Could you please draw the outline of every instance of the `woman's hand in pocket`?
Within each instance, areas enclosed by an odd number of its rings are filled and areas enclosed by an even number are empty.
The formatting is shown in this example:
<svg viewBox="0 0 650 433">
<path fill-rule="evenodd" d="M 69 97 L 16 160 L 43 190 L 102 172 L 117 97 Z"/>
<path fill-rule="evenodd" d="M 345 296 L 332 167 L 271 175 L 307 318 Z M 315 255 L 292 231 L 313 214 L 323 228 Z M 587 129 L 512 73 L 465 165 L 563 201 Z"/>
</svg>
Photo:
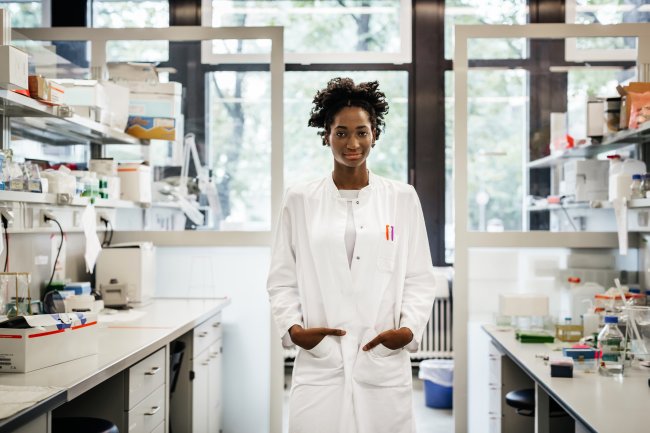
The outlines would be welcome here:
<svg viewBox="0 0 650 433">
<path fill-rule="evenodd" d="M 395 350 L 403 348 L 411 342 L 413 338 L 413 333 L 408 327 L 403 327 L 396 330 L 390 330 L 382 332 L 364 346 L 362 350 L 366 351 L 370 350 L 380 344 L 384 345 L 387 349 Z"/>
<path fill-rule="evenodd" d="M 311 350 L 322 341 L 324 337 L 329 335 L 334 336 L 343 336 L 346 332 L 340 329 L 326 328 L 304 328 L 299 325 L 293 325 L 288 332 L 293 343 L 306 350 Z"/>
</svg>

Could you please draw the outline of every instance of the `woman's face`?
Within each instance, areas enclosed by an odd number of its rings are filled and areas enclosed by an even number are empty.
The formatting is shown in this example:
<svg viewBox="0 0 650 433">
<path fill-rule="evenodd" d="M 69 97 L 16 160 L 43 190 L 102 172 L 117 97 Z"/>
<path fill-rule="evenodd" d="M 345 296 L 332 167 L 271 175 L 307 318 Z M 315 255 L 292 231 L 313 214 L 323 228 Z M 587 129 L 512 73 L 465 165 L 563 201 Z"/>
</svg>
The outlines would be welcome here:
<svg viewBox="0 0 650 433">
<path fill-rule="evenodd" d="M 329 131 L 326 135 L 326 142 L 330 145 L 336 164 L 352 168 L 359 167 L 364 165 L 375 140 L 375 136 L 368 113 L 363 109 L 359 107 L 344 107 L 335 116 L 330 127 Z"/>
</svg>

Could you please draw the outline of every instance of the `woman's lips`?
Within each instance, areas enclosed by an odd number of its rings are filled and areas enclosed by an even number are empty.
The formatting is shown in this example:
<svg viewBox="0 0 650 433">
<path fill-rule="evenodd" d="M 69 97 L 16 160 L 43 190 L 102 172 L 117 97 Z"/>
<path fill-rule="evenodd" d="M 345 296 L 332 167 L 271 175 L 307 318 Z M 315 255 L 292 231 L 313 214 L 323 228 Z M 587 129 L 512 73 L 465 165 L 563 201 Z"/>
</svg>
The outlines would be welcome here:
<svg viewBox="0 0 650 433">
<path fill-rule="evenodd" d="M 357 160 L 361 158 L 362 156 L 362 154 L 360 153 L 356 153 L 354 154 L 344 154 L 344 157 L 351 160 Z"/>
</svg>

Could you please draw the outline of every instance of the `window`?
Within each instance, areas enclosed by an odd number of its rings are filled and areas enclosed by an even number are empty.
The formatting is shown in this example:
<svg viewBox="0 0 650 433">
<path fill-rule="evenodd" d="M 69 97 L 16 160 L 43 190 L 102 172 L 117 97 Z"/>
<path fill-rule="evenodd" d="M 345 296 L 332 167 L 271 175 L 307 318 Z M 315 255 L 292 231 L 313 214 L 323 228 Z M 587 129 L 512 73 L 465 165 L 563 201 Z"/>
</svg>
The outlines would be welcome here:
<svg viewBox="0 0 650 433">
<path fill-rule="evenodd" d="M 410 21 L 410 0 L 326 0 L 311 2 L 293 0 L 263 1 L 204 0 L 203 6 L 204 14 L 203 22 L 217 27 L 224 26 L 285 26 L 285 49 L 287 62 L 332 63 L 356 63 L 385 61 L 404 62 L 410 61 L 411 26 Z M 243 52 L 248 53 L 256 51 L 255 44 L 248 44 Z M 223 48 L 218 46 L 212 46 L 212 53 L 222 52 Z"/>
<path fill-rule="evenodd" d="M 566 22 L 582 24 L 612 24 L 627 23 L 650 22 L 650 4 L 641 0 L 567 0 L 566 9 Z M 636 59 L 636 38 L 576 38 L 567 40 L 567 60 L 580 61 L 599 61 L 628 60 L 632 61 Z"/>
<path fill-rule="evenodd" d="M 11 21 L 12 27 L 18 28 L 25 27 L 42 27 L 47 20 L 44 19 L 44 5 L 42 1 L 4 1 L 0 0 L 0 8 L 10 11 L 11 17 Z"/>
<path fill-rule="evenodd" d="M 92 27 L 121 28 L 131 28 L 152 27 L 157 28 L 169 26 L 169 0 L 112 1 L 94 0 L 92 4 Z M 169 43 L 165 41 L 108 41 L 107 46 L 107 61 L 127 61 L 156 62 L 167 61 L 169 57 Z"/>
</svg>

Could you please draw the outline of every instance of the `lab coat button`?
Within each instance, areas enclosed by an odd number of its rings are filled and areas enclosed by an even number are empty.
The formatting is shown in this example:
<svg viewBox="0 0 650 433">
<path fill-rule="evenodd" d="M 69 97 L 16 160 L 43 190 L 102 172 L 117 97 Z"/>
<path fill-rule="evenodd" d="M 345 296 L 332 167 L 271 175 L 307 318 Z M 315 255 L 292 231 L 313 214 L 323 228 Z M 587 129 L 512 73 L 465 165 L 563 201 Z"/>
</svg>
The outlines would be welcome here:
<svg viewBox="0 0 650 433">
<path fill-rule="evenodd" d="M 359 204 L 359 201 L 356 201 L 356 204 Z"/>
<path fill-rule="evenodd" d="M 360 257 L 358 256 L 355 258 L 358 260 L 360 260 Z"/>
</svg>

